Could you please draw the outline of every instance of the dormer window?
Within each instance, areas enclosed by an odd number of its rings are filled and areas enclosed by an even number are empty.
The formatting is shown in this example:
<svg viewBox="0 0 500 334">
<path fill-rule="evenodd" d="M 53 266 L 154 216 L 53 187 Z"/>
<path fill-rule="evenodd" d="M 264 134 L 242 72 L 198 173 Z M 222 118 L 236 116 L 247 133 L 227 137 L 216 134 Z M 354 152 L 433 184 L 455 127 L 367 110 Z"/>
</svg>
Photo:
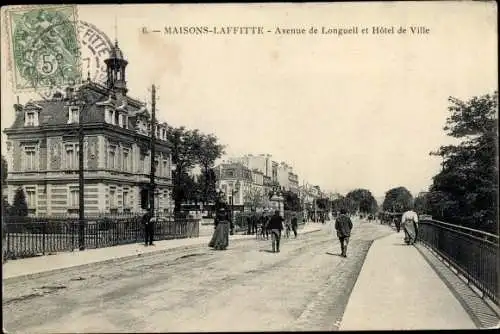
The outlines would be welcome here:
<svg viewBox="0 0 500 334">
<path fill-rule="evenodd" d="M 114 112 L 111 108 L 107 107 L 105 109 L 105 117 L 106 123 L 113 124 L 114 118 Z"/>
<path fill-rule="evenodd" d="M 43 109 L 42 106 L 36 104 L 30 101 L 26 104 L 24 108 L 25 114 L 25 121 L 24 125 L 27 126 L 31 126 L 38 127 L 39 125 L 39 114 L 42 109 Z"/>
<path fill-rule="evenodd" d="M 68 124 L 77 123 L 79 123 L 79 107 L 74 106 L 70 106 L 69 109 L 68 120 Z"/>
<path fill-rule="evenodd" d="M 35 126 L 35 112 L 33 111 L 28 111 L 30 112 L 26 112 L 25 117 L 25 126 Z"/>
</svg>

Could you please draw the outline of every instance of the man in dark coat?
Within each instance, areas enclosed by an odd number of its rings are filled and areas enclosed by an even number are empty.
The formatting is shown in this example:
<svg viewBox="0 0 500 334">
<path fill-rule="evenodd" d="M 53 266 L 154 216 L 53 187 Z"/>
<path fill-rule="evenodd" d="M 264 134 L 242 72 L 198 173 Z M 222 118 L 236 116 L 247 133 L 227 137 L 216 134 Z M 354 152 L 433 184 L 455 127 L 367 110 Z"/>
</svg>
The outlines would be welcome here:
<svg viewBox="0 0 500 334">
<path fill-rule="evenodd" d="M 251 214 L 246 217 L 247 229 L 247 235 L 253 234 L 252 233 L 252 214 Z"/>
<path fill-rule="evenodd" d="M 142 224 L 144 225 L 145 237 L 145 246 L 152 245 L 153 245 L 154 229 L 154 220 L 150 212 L 148 211 L 143 215 L 142 220 Z"/>
<path fill-rule="evenodd" d="M 261 217 L 260 221 L 261 225 L 261 234 L 262 238 L 268 240 L 269 232 L 268 226 L 269 218 L 270 218 L 267 212 L 265 212 Z"/>
<path fill-rule="evenodd" d="M 257 230 L 258 218 L 257 214 L 254 210 L 252 213 L 252 217 L 251 224 L 252 224 L 251 229 L 251 233 L 254 234 L 254 233 L 257 234 Z"/>
<path fill-rule="evenodd" d="M 292 216 L 291 223 L 292 230 L 293 232 L 296 239 L 297 237 L 298 221 L 297 214 L 295 214 Z"/>
<path fill-rule="evenodd" d="M 340 211 L 340 216 L 336 218 L 335 224 L 335 228 L 337 232 L 337 235 L 341 244 L 341 256 L 346 257 L 348 243 L 349 243 L 350 234 L 353 226 L 351 219 L 347 216 L 345 208 Z"/>
<path fill-rule="evenodd" d="M 248 216 L 247 217 L 247 234 L 250 235 L 256 233 L 257 217 L 255 212 L 252 208 L 252 210 Z"/>
<path fill-rule="evenodd" d="M 271 232 L 272 244 L 272 251 L 275 252 L 280 252 L 280 244 L 281 232 L 283 229 L 283 223 L 284 219 L 280 214 L 280 213 L 277 209 L 274 214 L 270 219 L 269 221 L 268 228 Z"/>
</svg>

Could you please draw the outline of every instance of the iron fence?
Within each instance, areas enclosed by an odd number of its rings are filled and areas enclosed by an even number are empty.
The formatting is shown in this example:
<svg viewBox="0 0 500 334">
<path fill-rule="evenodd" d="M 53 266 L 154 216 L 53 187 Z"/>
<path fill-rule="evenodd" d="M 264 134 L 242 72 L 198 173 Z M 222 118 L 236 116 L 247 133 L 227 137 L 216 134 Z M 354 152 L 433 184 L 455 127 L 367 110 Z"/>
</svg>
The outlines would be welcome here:
<svg viewBox="0 0 500 334">
<path fill-rule="evenodd" d="M 432 249 L 446 260 L 458 271 L 494 302 L 498 305 L 498 272 L 499 268 L 498 255 L 499 237 L 496 235 L 473 229 L 428 219 L 420 220 L 419 227 L 418 240 Z"/>
<path fill-rule="evenodd" d="M 67 251 L 72 251 L 79 248 L 79 218 L 65 217 L 4 217 L 4 255 L 6 259 L 12 259 L 29 257 Z M 84 220 L 84 240 L 86 249 L 109 247 L 113 246 L 141 242 L 145 242 L 144 227 L 140 216 L 130 215 L 116 215 L 101 217 L 89 217 Z M 154 241 L 173 239 L 199 237 L 199 220 L 190 218 L 173 218 L 169 216 L 158 216 L 155 226 Z"/>
</svg>

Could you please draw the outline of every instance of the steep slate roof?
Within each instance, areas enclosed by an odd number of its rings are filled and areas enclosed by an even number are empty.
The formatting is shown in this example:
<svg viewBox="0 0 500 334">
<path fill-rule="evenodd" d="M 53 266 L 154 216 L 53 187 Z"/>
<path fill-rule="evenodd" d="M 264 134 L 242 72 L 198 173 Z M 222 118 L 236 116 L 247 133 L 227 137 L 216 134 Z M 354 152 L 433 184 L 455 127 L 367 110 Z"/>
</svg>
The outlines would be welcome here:
<svg viewBox="0 0 500 334">
<path fill-rule="evenodd" d="M 66 105 L 68 100 L 64 98 L 62 99 L 54 99 L 30 101 L 31 104 L 39 105 L 42 109 L 39 114 L 39 122 L 40 126 L 66 125 L 68 121 L 68 109 Z M 89 82 L 79 88 L 84 90 L 92 103 L 82 114 L 82 123 L 105 122 L 105 117 L 102 108 L 95 104 L 109 100 L 110 96 L 106 87 L 99 85 L 95 83 Z M 131 98 L 127 96 L 125 101 L 127 102 L 121 105 L 126 105 L 125 109 L 129 115 L 129 128 L 133 128 L 136 115 L 142 115 L 149 120 L 149 112 L 144 108 L 144 104 L 137 100 Z M 9 128 L 14 129 L 24 127 L 25 116 L 24 112 L 17 111 L 13 125 Z M 113 104 L 118 108 L 120 103 L 116 99 L 112 98 Z M 14 108 L 19 111 L 19 105 L 15 105 Z"/>
</svg>

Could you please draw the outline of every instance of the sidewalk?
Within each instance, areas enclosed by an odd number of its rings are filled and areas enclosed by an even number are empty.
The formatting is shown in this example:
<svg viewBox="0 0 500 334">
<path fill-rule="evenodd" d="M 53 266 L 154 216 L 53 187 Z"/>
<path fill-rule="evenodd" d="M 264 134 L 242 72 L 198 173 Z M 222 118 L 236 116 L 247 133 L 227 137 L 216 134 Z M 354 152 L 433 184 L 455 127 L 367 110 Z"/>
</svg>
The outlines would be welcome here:
<svg viewBox="0 0 500 334">
<path fill-rule="evenodd" d="M 442 329 L 477 329 L 473 321 L 453 294 L 415 247 L 404 245 L 403 240 L 403 233 L 395 233 L 381 239 L 374 241 L 368 253 L 361 271 L 350 297 L 341 323 L 340 330 L 419 330 Z"/>
<path fill-rule="evenodd" d="M 140 256 L 144 256 L 201 245 L 206 245 L 210 241 L 211 235 L 207 235 L 196 238 L 179 239 L 156 241 L 154 246 L 145 247 L 142 243 L 137 243 L 82 251 L 66 252 L 52 255 L 14 260 L 10 260 L 3 265 L 3 280 L 19 279 L 23 278 L 32 277 L 50 272 L 55 272 L 76 267 L 85 267 L 97 263 L 110 262 L 129 259 Z M 321 230 L 321 225 L 308 223 L 298 232 L 302 234 Z M 232 235 L 229 240 L 236 240 L 255 239 L 255 235 Z"/>
</svg>

